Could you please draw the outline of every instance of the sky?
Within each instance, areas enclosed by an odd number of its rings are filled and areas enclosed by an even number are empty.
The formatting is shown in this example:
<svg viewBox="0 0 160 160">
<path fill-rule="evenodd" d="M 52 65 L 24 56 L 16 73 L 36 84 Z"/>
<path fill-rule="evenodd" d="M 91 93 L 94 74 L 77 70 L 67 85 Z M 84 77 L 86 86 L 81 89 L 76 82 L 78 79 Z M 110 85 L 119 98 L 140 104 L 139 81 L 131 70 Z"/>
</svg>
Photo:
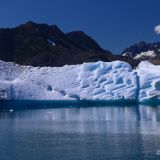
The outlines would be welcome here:
<svg viewBox="0 0 160 160">
<path fill-rule="evenodd" d="M 160 41 L 160 0 L 0 0 L 0 27 L 14 27 L 20 24 L 24 23 L 28 21 L 33 21 L 39 23 L 46 23 L 50 25 L 55 24 L 59 26 L 62 31 L 67 32 L 79 30 L 83 31 L 89 35 L 99 43 L 104 49 L 108 49 L 114 53 L 119 53 L 129 46 L 133 44 L 141 41 L 152 42 Z"/>
</svg>

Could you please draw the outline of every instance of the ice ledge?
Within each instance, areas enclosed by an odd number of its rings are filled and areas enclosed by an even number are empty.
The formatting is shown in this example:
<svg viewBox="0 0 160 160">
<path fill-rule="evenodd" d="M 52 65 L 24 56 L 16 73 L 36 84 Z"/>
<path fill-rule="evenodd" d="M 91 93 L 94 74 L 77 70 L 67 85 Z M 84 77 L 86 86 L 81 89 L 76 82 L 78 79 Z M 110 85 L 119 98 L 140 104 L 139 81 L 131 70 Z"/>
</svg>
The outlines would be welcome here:
<svg viewBox="0 0 160 160">
<path fill-rule="evenodd" d="M 146 61 L 141 62 L 136 70 L 132 70 L 131 66 L 128 63 L 120 61 L 108 62 L 101 62 L 85 63 L 81 65 L 73 65 L 61 67 L 39 67 L 23 66 L 15 64 L 11 62 L 6 62 L 0 61 L 0 100 L 83 100 L 113 101 L 126 100 L 138 102 L 144 102 L 148 100 L 160 100 L 160 66 L 153 65 Z"/>
</svg>

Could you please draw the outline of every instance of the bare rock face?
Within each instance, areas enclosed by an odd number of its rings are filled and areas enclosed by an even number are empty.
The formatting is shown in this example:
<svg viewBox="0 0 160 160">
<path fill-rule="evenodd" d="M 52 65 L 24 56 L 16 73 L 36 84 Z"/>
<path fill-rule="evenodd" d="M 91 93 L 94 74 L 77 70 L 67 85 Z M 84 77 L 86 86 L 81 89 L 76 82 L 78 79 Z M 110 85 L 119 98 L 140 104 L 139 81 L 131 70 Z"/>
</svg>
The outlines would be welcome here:
<svg viewBox="0 0 160 160">
<path fill-rule="evenodd" d="M 9 29 L 0 29 L 0 60 L 13 62 L 24 65 L 41 66 L 62 66 L 67 64 L 71 65 L 72 64 L 80 64 L 84 62 L 89 62 L 101 60 L 106 61 L 113 61 L 113 56 L 110 52 L 103 49 L 90 37 L 83 32 L 82 31 L 78 31 L 65 34 L 55 25 L 49 26 L 46 24 L 38 24 L 30 21 L 15 28 Z"/>
</svg>

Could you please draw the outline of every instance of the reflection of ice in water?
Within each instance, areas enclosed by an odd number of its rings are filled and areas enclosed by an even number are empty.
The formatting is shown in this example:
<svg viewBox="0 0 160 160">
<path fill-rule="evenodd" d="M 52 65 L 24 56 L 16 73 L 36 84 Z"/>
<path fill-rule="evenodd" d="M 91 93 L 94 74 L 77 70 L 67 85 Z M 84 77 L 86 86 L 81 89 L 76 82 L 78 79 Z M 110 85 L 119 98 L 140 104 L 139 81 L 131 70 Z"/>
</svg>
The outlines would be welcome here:
<svg viewBox="0 0 160 160">
<path fill-rule="evenodd" d="M 139 107 L 140 117 L 140 132 L 142 132 L 144 134 L 160 134 L 160 107 L 143 106 L 142 106 Z"/>
<path fill-rule="evenodd" d="M 87 132 L 123 132 L 121 133 L 128 132 L 139 132 L 143 134 L 160 134 L 160 107 L 141 106 L 133 107 L 132 106 L 128 107 L 118 107 L 120 106 L 115 107 L 111 106 L 112 107 L 99 107 L 77 108 L 71 108 L 51 109 L 33 110 L 19 111 L 11 113 L 5 112 L 0 112 L 0 120 L 4 120 L 13 119 L 15 123 L 14 124 L 18 126 L 23 124 L 26 127 L 33 127 L 50 129 L 59 132 L 82 132 L 80 133 Z"/>
<path fill-rule="evenodd" d="M 124 121 L 134 121 L 137 119 L 136 112 L 136 108 L 115 107 L 103 107 L 101 108 L 97 107 L 94 108 L 66 108 L 62 109 L 44 110 L 41 112 L 42 116 L 40 117 L 45 117 L 46 121 L 47 119 L 51 119 L 55 121 L 76 121 L 80 122 L 91 121 L 117 121 L 115 120 Z"/>
</svg>

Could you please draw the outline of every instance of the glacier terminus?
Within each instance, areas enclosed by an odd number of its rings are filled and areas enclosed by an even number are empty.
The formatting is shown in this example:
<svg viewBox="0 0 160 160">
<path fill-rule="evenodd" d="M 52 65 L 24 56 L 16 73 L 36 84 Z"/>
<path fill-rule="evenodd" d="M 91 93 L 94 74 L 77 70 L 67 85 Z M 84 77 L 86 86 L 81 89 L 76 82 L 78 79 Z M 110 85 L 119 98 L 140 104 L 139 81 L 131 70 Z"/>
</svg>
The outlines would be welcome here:
<svg viewBox="0 0 160 160">
<path fill-rule="evenodd" d="M 107 101 L 122 100 L 130 100 L 138 102 L 144 102 L 148 100 L 156 100 L 160 99 L 160 66 L 151 64 L 147 61 L 142 61 L 136 69 L 132 69 L 132 67 L 127 63 L 122 61 L 106 62 L 99 61 L 97 62 L 84 63 L 79 65 L 66 65 L 62 67 L 41 67 L 23 66 L 10 62 L 0 61 L 0 99 L 3 100 L 103 100 Z"/>
</svg>

